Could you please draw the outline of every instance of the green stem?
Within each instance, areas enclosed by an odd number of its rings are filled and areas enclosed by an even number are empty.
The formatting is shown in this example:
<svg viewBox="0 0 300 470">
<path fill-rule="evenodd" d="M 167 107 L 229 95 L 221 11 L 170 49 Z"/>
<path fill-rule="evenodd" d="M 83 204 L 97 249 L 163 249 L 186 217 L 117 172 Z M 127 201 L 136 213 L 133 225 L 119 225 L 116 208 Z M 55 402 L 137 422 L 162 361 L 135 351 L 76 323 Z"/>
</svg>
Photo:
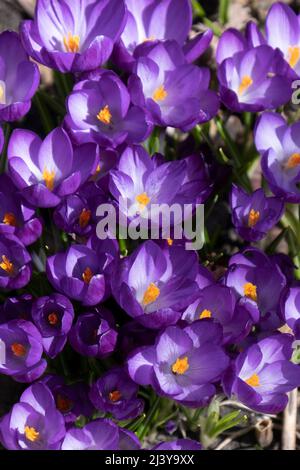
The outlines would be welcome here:
<svg viewBox="0 0 300 470">
<path fill-rule="evenodd" d="M 140 440 L 144 440 L 143 439 L 147 434 L 151 425 L 153 418 L 155 415 L 159 407 L 161 399 L 160 397 L 156 397 L 144 423 L 144 424 L 138 432 L 137 434 Z"/>
<path fill-rule="evenodd" d="M 39 95 L 39 96 L 52 110 L 60 115 L 64 116 L 66 114 L 66 110 L 64 106 L 61 103 L 48 93 L 42 90 L 41 90 L 36 93 Z"/>
<path fill-rule="evenodd" d="M 229 0 L 220 0 L 219 5 L 220 3 L 219 10 L 219 20 L 222 25 L 225 25 L 228 21 L 228 14 L 229 4 Z"/>
<path fill-rule="evenodd" d="M 228 148 L 237 168 L 240 168 L 241 164 L 239 156 L 239 152 L 231 138 L 222 121 L 218 116 L 216 119 L 216 123 L 218 131 L 225 143 Z"/>
<path fill-rule="evenodd" d="M 178 412 L 178 410 L 171 412 L 167 417 L 166 417 L 157 423 L 156 426 L 157 428 L 161 427 L 167 422 L 176 416 L 177 416 Z"/>
<path fill-rule="evenodd" d="M 280 243 L 286 236 L 289 229 L 289 227 L 285 227 L 281 232 L 270 244 L 266 249 L 267 254 L 271 254 L 275 253 L 276 249 Z"/>
<path fill-rule="evenodd" d="M 201 5 L 198 0 L 192 0 L 192 5 L 194 16 L 197 16 L 202 19 L 202 17 L 203 19 L 206 15 L 205 11 Z"/>
<path fill-rule="evenodd" d="M 222 33 L 222 31 L 220 27 L 218 25 L 207 18 L 206 17 L 202 19 L 203 23 L 204 24 L 212 30 L 215 36 L 220 37 Z"/>
<path fill-rule="evenodd" d="M 40 95 L 36 94 L 33 99 L 38 111 L 41 118 L 42 124 L 44 129 L 47 134 L 54 128 L 51 118 L 46 106 L 45 105 L 42 101 Z"/>
<path fill-rule="evenodd" d="M 197 423 L 200 417 L 204 410 L 203 408 L 200 408 L 196 410 L 192 419 L 192 423 L 195 424 Z"/>
<path fill-rule="evenodd" d="M 126 244 L 126 240 L 121 238 L 119 238 L 118 243 L 119 241 L 120 252 L 122 256 L 127 256 L 128 252 L 127 246 Z"/>
</svg>

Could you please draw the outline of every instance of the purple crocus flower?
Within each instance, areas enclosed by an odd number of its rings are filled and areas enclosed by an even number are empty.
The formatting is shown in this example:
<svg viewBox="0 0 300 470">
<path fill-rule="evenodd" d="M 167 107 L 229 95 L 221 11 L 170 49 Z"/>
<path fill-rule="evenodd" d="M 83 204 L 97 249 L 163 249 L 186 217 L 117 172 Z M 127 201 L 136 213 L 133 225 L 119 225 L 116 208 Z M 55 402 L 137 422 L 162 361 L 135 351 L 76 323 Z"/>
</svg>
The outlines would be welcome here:
<svg viewBox="0 0 300 470">
<path fill-rule="evenodd" d="M 89 386 L 82 382 L 77 382 L 67 385 L 62 377 L 54 375 L 46 375 L 41 381 L 51 390 L 57 409 L 64 417 L 66 423 L 74 423 L 79 416 L 90 417 L 95 409 L 88 398 L 89 390 Z"/>
<path fill-rule="evenodd" d="M 105 279 L 105 275 L 110 269 L 110 265 L 115 254 L 113 241 L 109 240 L 105 240 L 100 243 L 98 239 L 98 243 L 95 242 L 93 246 L 78 245 L 76 244 L 70 246 L 66 252 L 58 253 L 47 259 L 46 272 L 49 280 L 55 289 L 71 298 L 89 306 L 95 305 L 109 296 L 110 292 L 109 279 Z"/>
<path fill-rule="evenodd" d="M 106 419 L 98 419 L 89 423 L 80 429 L 74 427 L 67 431 L 65 438 L 62 444 L 61 450 L 138 450 L 140 447 L 140 443 L 135 434 L 127 430 L 120 428 L 110 420 Z"/>
<path fill-rule="evenodd" d="M 95 228 L 96 224 L 99 219 L 96 216 L 96 212 L 97 208 L 100 204 L 107 203 L 108 199 L 104 192 L 93 182 L 88 182 L 82 186 L 76 194 L 67 196 L 55 210 L 53 216 L 56 225 L 64 231 L 68 233 L 74 233 L 81 237 L 89 236 Z"/>
<path fill-rule="evenodd" d="M 0 60 L 1 64 L 0 69 L 0 121 L 14 121 L 18 120 L 28 113 L 31 106 L 31 100 L 39 85 L 40 79 L 40 74 L 37 65 L 30 61 L 22 45 L 18 34 L 10 31 L 6 31 L 0 34 Z"/>
<path fill-rule="evenodd" d="M 64 296 L 60 294 L 51 294 L 51 295 L 39 298 L 33 303 L 32 310 L 32 317 L 33 321 L 41 333 L 43 346 L 45 351 L 50 358 L 55 358 L 63 349 L 66 343 L 68 334 L 71 328 L 74 317 L 74 311 L 71 302 Z"/>
<path fill-rule="evenodd" d="M 279 49 L 282 53 L 286 61 L 290 68 L 289 73 L 292 77 L 296 78 L 300 76 L 300 27 L 298 15 L 287 5 L 281 2 L 276 2 L 271 6 L 266 19 L 266 37 L 260 32 L 255 24 L 251 21 L 247 26 L 247 32 L 248 42 L 256 45 L 263 44 L 267 44 L 274 49 Z"/>
<path fill-rule="evenodd" d="M 25 246 L 32 244 L 41 236 L 42 230 L 42 224 L 40 219 L 35 216 L 35 209 L 22 198 L 16 189 L 10 177 L 3 173 L 0 177 L 0 233 L 14 234 Z"/>
<path fill-rule="evenodd" d="M 217 94 L 209 89 L 210 73 L 207 68 L 202 68 L 187 63 L 181 48 L 176 41 L 159 42 L 155 41 L 151 43 L 146 43 L 139 47 L 133 74 L 129 79 L 128 85 L 133 103 L 138 106 L 144 107 L 150 114 L 154 124 L 165 127 L 169 126 L 186 130 L 190 130 L 197 124 L 208 121 L 215 116 L 219 108 L 219 100 Z"/>
<path fill-rule="evenodd" d="M 23 44 L 29 54 L 40 63 L 63 72 L 81 72 L 98 68 L 108 60 L 112 52 L 114 43 L 118 40 L 124 28 L 126 20 L 126 9 L 123 0 L 38 0 L 34 20 L 23 21 L 20 28 Z"/>
<path fill-rule="evenodd" d="M 135 382 L 134 383 L 123 368 L 116 368 L 111 370 L 110 370 L 100 377 L 92 386 L 89 397 L 96 409 L 111 414 L 115 419 L 120 420 L 134 419 L 143 412 L 144 404 L 143 400 L 137 398 L 138 386 Z"/>
<path fill-rule="evenodd" d="M 174 324 L 180 319 L 183 310 L 190 302 L 194 300 L 198 289 L 196 278 L 198 271 L 198 259 L 196 253 L 177 246 L 163 249 L 157 244 L 149 240 L 142 244 L 134 253 L 120 261 L 112 280 L 112 291 L 119 305 L 132 317 L 148 328 L 159 329 L 167 325 Z"/>
<path fill-rule="evenodd" d="M 86 181 L 90 176 L 96 160 L 97 150 L 96 145 L 92 144 L 84 145 L 73 149 L 70 139 L 65 131 L 61 128 L 56 128 L 48 134 L 43 142 L 34 132 L 18 129 L 13 132 L 8 147 L 8 162 L 9 172 L 16 186 L 21 190 L 21 194 L 32 204 L 39 207 L 53 207 L 58 205 L 62 198 L 77 191 L 80 185 Z"/>
<path fill-rule="evenodd" d="M 120 212 L 128 219 L 139 221 L 150 219 L 154 223 L 160 224 L 163 213 L 158 217 L 159 206 L 166 203 L 170 208 L 174 203 L 181 207 L 182 217 L 178 220 L 170 221 L 176 224 L 182 223 L 183 218 L 192 215 L 186 213 L 184 205 L 194 207 L 196 203 L 203 203 L 211 193 L 213 185 L 207 167 L 200 155 L 193 155 L 182 160 L 169 162 L 165 162 L 159 154 L 151 158 L 142 146 L 127 147 L 121 156 L 116 169 L 110 172 L 110 183 L 109 188 L 111 193 L 118 203 Z"/>
<path fill-rule="evenodd" d="M 129 356 L 128 363 L 129 374 L 134 381 L 141 385 L 151 385 L 157 393 L 177 401 L 187 406 L 194 407 L 205 407 L 217 390 L 213 384 L 218 381 L 228 366 L 229 360 L 221 347 L 222 337 L 222 328 L 213 322 L 200 320 L 184 328 L 173 326 L 166 328 L 158 337 L 154 346 L 139 348 Z"/>
<path fill-rule="evenodd" d="M 213 34 L 211 30 L 199 34 L 190 41 L 186 41 L 192 26 L 192 8 L 189 0 L 142 0 L 138 1 L 132 0 L 125 0 L 128 12 L 126 25 L 120 40 L 115 46 L 113 60 L 123 69 L 131 71 L 135 63 L 134 54 L 136 47 L 148 41 L 165 40 L 176 40 L 179 45 L 183 47 L 183 51 L 188 62 L 192 62 L 202 54 L 207 48 L 212 40 Z"/>
<path fill-rule="evenodd" d="M 198 442 L 194 440 L 188 439 L 178 439 L 176 440 L 167 442 L 163 442 L 155 446 L 152 450 L 159 451 L 171 450 L 173 451 L 180 450 L 197 451 L 201 450 L 201 444 Z"/>
<path fill-rule="evenodd" d="M 108 193 L 109 174 L 111 170 L 115 167 L 119 158 L 119 152 L 114 149 L 107 148 L 105 149 L 101 149 L 101 153 L 100 151 L 91 180 L 95 182 L 105 193 Z"/>
<path fill-rule="evenodd" d="M 245 240 L 251 242 L 255 242 L 260 240 L 266 236 L 267 232 L 277 224 L 281 218 L 284 210 L 284 203 L 279 199 L 275 197 L 266 197 L 263 189 L 259 189 L 251 194 L 247 194 L 243 189 L 233 185 L 230 197 L 230 202 L 232 214 L 232 221 L 239 235 Z"/>
<path fill-rule="evenodd" d="M 298 284 L 285 290 L 282 295 L 281 300 L 281 311 L 282 315 L 285 320 L 287 325 L 292 329 L 297 339 L 300 339 L 300 288 Z"/>
<path fill-rule="evenodd" d="M 31 312 L 33 299 L 30 294 L 26 294 L 16 297 L 8 297 L 0 307 L 1 311 L 0 316 L 0 323 L 5 323 L 11 320 L 26 320 L 31 321 Z"/>
<path fill-rule="evenodd" d="M 102 306 L 91 312 L 80 314 L 77 319 L 69 334 L 69 340 L 72 347 L 80 354 L 86 356 L 100 358 L 106 357 L 114 351 L 117 340 L 117 333 L 115 323 L 112 314 Z"/>
<path fill-rule="evenodd" d="M 65 435 L 65 428 L 63 416 L 57 411 L 53 397 L 48 387 L 42 383 L 35 383 L 25 390 L 20 399 L 19 403 L 15 404 L 10 412 L 1 419 L 0 426 L 0 439 L 2 444 L 6 449 L 13 450 L 59 450 L 63 439 Z"/>
<path fill-rule="evenodd" d="M 224 32 L 219 41 L 217 52 L 218 72 L 218 77 L 220 85 L 220 92 L 223 103 L 231 110 L 237 112 L 249 111 L 250 112 L 256 112 L 268 109 L 274 109 L 286 103 L 290 100 L 292 92 L 291 83 L 291 79 L 288 75 L 289 66 L 284 60 L 279 50 L 275 50 L 265 44 L 257 47 L 251 47 L 241 33 L 234 29 L 229 29 Z"/>
<path fill-rule="evenodd" d="M 110 71 L 102 71 L 92 80 L 85 80 L 76 84 L 72 92 L 67 99 L 67 107 L 68 113 L 65 120 L 65 124 L 72 134 L 77 143 L 81 144 L 87 142 L 95 142 L 104 147 L 116 147 L 124 142 L 128 144 L 143 142 L 152 130 L 147 121 L 146 115 L 140 106 L 131 106 L 129 93 L 126 87 L 117 75 Z"/>
<path fill-rule="evenodd" d="M 230 344 L 239 342 L 249 334 L 254 323 L 259 322 L 259 314 L 257 309 L 247 308 L 247 303 L 242 300 L 238 300 L 233 289 L 218 284 L 209 286 L 201 290 L 196 301 L 195 301 L 187 308 L 183 314 L 182 319 L 190 323 L 197 320 L 210 319 L 220 324 L 223 329 L 223 344 Z"/>
<path fill-rule="evenodd" d="M 0 288 L 5 289 L 19 289 L 27 285 L 31 277 L 31 259 L 30 255 L 24 246 L 15 235 L 8 234 L 4 235 L 0 234 Z"/>
<path fill-rule="evenodd" d="M 296 122 L 289 126 L 281 115 L 274 113 L 264 113 L 259 119 L 256 125 L 255 134 L 255 143 L 257 150 L 261 153 L 262 157 L 261 163 L 263 174 L 268 182 L 271 189 L 274 194 L 288 202 L 296 203 L 300 203 L 300 190 L 298 186 L 300 182 L 300 141 L 299 137 L 300 123 Z"/>
<path fill-rule="evenodd" d="M 47 364 L 45 360 L 41 358 L 43 351 L 42 338 L 38 330 L 31 322 L 23 320 L 12 320 L 8 322 L 0 325 L 0 338 L 5 345 L 5 359 L 4 364 L 0 363 L 0 373 L 11 376 L 18 382 L 31 382 L 40 377 L 46 368 Z"/>
<path fill-rule="evenodd" d="M 223 380 L 223 387 L 227 396 L 235 395 L 240 401 L 253 410 L 263 413 L 279 413 L 284 409 L 288 402 L 287 393 L 300 385 L 300 368 L 290 361 L 292 353 L 292 347 L 293 337 L 287 334 L 277 334 L 268 337 L 251 346 L 245 351 L 240 354 L 225 374 Z"/>
<path fill-rule="evenodd" d="M 257 308 L 260 314 L 260 319 L 259 324 L 261 328 L 266 329 L 274 330 L 282 325 L 282 321 L 279 309 L 279 302 L 281 294 L 286 285 L 286 279 L 276 262 L 261 251 L 255 248 L 247 248 L 241 252 L 233 255 L 229 261 L 229 267 L 224 279 L 225 284 L 236 292 L 237 296 L 247 303 L 247 308 L 255 309 Z"/>
</svg>

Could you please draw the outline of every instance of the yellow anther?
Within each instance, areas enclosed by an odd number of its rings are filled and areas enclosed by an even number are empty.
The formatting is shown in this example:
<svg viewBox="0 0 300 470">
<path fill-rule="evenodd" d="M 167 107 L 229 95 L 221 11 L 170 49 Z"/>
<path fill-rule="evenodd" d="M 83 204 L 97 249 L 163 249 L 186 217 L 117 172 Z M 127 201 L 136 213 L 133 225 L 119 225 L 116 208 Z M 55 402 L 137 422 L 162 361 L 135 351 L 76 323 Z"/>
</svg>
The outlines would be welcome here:
<svg viewBox="0 0 300 470">
<path fill-rule="evenodd" d="M 292 169 L 300 165 L 300 153 L 295 153 L 290 156 L 285 165 L 285 168 L 288 169 Z"/>
<path fill-rule="evenodd" d="M 92 271 L 88 266 L 84 271 L 82 275 L 82 277 L 83 281 L 87 284 L 89 284 L 93 276 L 93 272 Z"/>
<path fill-rule="evenodd" d="M 249 282 L 244 285 L 244 295 L 254 301 L 257 302 L 257 287 L 253 284 Z"/>
<path fill-rule="evenodd" d="M 259 376 L 256 374 L 254 374 L 246 380 L 245 381 L 249 386 L 254 387 L 258 387 L 260 385 Z"/>
<path fill-rule="evenodd" d="M 105 105 L 100 111 L 97 115 L 97 119 L 104 124 L 107 125 L 111 124 L 112 119 L 112 115 L 111 113 L 108 105 Z"/>
<path fill-rule="evenodd" d="M 239 95 L 242 95 L 253 83 L 253 81 L 251 77 L 247 75 L 245 75 L 242 79 L 239 88 L 239 92 L 238 90 Z"/>
<path fill-rule="evenodd" d="M 9 212 L 4 214 L 3 222 L 4 224 L 16 227 L 17 223 L 17 221 L 15 215 L 13 213 L 9 213 Z"/>
<path fill-rule="evenodd" d="M 25 435 L 28 440 L 32 442 L 36 442 L 34 441 L 38 440 L 40 433 L 33 427 L 26 426 L 24 430 Z"/>
<path fill-rule="evenodd" d="M 160 290 L 154 283 L 150 283 L 150 284 L 144 294 L 142 302 L 144 306 L 146 306 L 152 303 L 158 298 L 160 294 Z"/>
<path fill-rule="evenodd" d="M 183 375 L 189 368 L 188 358 L 187 356 L 182 358 L 177 358 L 177 360 L 173 363 L 172 367 L 172 371 L 174 374 Z"/>
<path fill-rule="evenodd" d="M 2 262 L 0 264 L 0 268 L 1 268 L 5 271 L 10 275 L 12 275 L 14 272 L 14 266 L 12 262 L 4 255 L 2 255 Z"/>
<path fill-rule="evenodd" d="M 260 212 L 253 209 L 251 209 L 249 213 L 248 220 L 248 226 L 251 228 L 253 228 L 258 222 L 260 218 Z"/>
<path fill-rule="evenodd" d="M 67 36 L 65 36 L 63 40 L 65 48 L 67 52 L 76 53 L 79 51 L 80 41 L 80 37 L 77 35 L 73 35 L 69 32 Z"/>
<path fill-rule="evenodd" d="M 212 312 L 210 310 L 206 309 L 204 309 L 199 316 L 199 319 L 211 318 L 212 316 Z"/>
<path fill-rule="evenodd" d="M 299 61 L 300 57 L 300 47 L 298 46 L 290 46 L 288 49 L 288 59 L 289 65 L 293 68 L 296 66 Z"/>
<path fill-rule="evenodd" d="M 54 170 L 50 171 L 49 172 L 46 166 L 43 172 L 43 178 L 47 188 L 51 191 L 54 189 L 55 173 L 55 171 Z"/>
<path fill-rule="evenodd" d="M 141 206 L 145 207 L 150 203 L 150 199 L 147 194 L 147 193 L 144 192 L 136 196 L 136 200 Z"/>
<path fill-rule="evenodd" d="M 154 92 L 152 97 L 154 101 L 164 101 L 166 98 L 168 94 L 164 87 L 164 85 L 159 86 Z"/>
</svg>

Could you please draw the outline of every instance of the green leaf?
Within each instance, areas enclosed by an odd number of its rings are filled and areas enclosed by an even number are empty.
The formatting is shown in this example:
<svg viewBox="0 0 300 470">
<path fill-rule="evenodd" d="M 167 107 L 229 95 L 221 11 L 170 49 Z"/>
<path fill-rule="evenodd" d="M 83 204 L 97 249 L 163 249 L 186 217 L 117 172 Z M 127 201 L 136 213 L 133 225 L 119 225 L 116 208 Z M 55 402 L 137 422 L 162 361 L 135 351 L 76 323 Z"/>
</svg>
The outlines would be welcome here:
<svg viewBox="0 0 300 470">
<path fill-rule="evenodd" d="M 219 20 L 222 25 L 225 25 L 228 21 L 228 14 L 229 4 L 229 0 L 220 0 L 219 5 Z"/>
</svg>

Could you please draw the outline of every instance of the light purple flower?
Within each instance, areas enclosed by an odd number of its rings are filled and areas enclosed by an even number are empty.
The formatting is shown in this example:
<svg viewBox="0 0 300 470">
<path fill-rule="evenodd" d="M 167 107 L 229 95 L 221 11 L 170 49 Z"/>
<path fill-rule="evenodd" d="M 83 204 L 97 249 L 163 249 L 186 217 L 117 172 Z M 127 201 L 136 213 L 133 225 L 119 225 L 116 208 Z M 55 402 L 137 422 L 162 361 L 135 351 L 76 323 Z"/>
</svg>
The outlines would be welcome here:
<svg viewBox="0 0 300 470">
<path fill-rule="evenodd" d="M 31 257 L 30 255 L 24 246 L 15 235 L 9 234 L 4 235 L 0 234 L 0 288 L 5 289 L 20 289 L 29 283 L 32 271 L 31 266 Z"/>
<path fill-rule="evenodd" d="M 203 203 L 211 193 L 213 185 L 209 174 L 209 170 L 201 155 L 193 155 L 182 160 L 165 162 L 161 155 L 156 155 L 151 158 L 142 146 L 126 147 L 122 154 L 116 169 L 111 171 L 109 188 L 111 193 L 117 202 L 119 210 L 126 219 L 134 220 L 138 223 L 149 220 L 158 227 L 165 221 L 163 210 L 159 218 L 160 205 L 167 204 L 170 208 L 174 203 L 179 207 L 182 217 L 178 220 L 171 219 L 171 223 L 176 225 L 192 215 L 196 203 Z M 169 218 L 169 212 L 165 215 Z M 189 211 L 186 209 L 190 205 Z"/>
<path fill-rule="evenodd" d="M 208 68 L 202 68 L 187 63 L 181 48 L 176 41 L 146 43 L 139 47 L 133 74 L 129 79 L 128 85 L 132 100 L 135 105 L 143 107 L 151 114 L 151 119 L 155 125 L 175 127 L 184 130 L 190 130 L 197 124 L 208 121 L 215 116 L 219 108 L 219 98 L 214 91 L 209 90 L 210 74 Z"/>
<path fill-rule="evenodd" d="M 42 338 L 38 330 L 31 322 L 23 320 L 12 320 L 8 322 L 0 325 L 0 338 L 5 345 L 5 359 L 4 364 L 0 363 L 0 373 L 11 376 L 18 382 L 32 382 L 41 376 L 45 370 L 47 365 L 46 361 L 42 357 L 43 351 Z"/>
<path fill-rule="evenodd" d="M 134 419 L 143 412 L 144 404 L 143 400 L 137 398 L 138 386 L 128 375 L 128 373 L 122 368 L 114 368 L 102 375 L 92 386 L 89 396 L 91 401 L 96 409 L 111 414 L 115 419 L 120 420 Z"/>
<path fill-rule="evenodd" d="M 148 41 L 165 40 L 176 40 L 179 45 L 183 47 L 183 51 L 188 62 L 192 62 L 202 54 L 207 48 L 212 40 L 213 34 L 211 30 L 199 34 L 191 40 L 187 42 L 187 38 L 192 26 L 192 10 L 190 0 L 125 0 L 128 12 L 126 25 L 120 40 L 115 46 L 113 59 L 121 68 L 131 71 L 135 61 L 134 56 L 135 49 L 140 45 Z"/>
<path fill-rule="evenodd" d="M 238 31 L 234 29 L 229 29 L 224 32 L 219 41 L 216 58 L 218 63 L 218 77 L 220 85 L 221 101 L 231 110 L 237 112 L 249 111 L 250 112 L 256 112 L 268 109 L 274 109 L 288 102 L 291 98 L 292 91 L 291 84 L 292 79 L 288 74 L 289 65 L 284 61 L 280 50 L 274 50 L 270 47 L 266 45 L 261 45 L 253 48 L 247 42 L 243 35 Z"/>
<path fill-rule="evenodd" d="M 25 390 L 20 399 L 19 403 L 15 404 L 10 412 L 1 419 L 0 426 L 0 440 L 4 447 L 9 450 L 59 450 L 63 439 L 65 435 L 65 428 L 63 416 L 57 411 L 53 397 L 48 387 L 42 383 L 35 383 Z"/>
<path fill-rule="evenodd" d="M 65 197 L 61 203 L 56 208 L 53 215 L 54 221 L 59 228 L 68 233 L 74 233 L 81 237 L 85 237 L 91 235 L 93 231 L 95 232 L 96 223 L 100 220 L 96 216 L 96 212 L 99 205 L 108 202 L 108 197 L 95 183 L 90 181 L 85 184 L 79 189 L 77 193 Z"/>
<path fill-rule="evenodd" d="M 60 294 L 50 294 L 49 296 L 41 297 L 34 302 L 32 308 L 32 317 L 33 321 L 41 333 L 43 346 L 45 351 L 50 358 L 56 357 L 63 349 L 67 340 L 67 335 L 71 328 L 74 317 L 74 311 L 71 302 L 64 296 Z"/>
<path fill-rule="evenodd" d="M 67 99 L 67 107 L 68 113 L 65 120 L 65 124 L 72 134 L 77 143 L 95 142 L 104 147 L 115 147 L 125 142 L 129 144 L 145 141 L 151 130 L 145 113 L 140 106 L 131 106 L 129 93 L 126 87 L 117 75 L 110 71 L 102 71 L 94 80 L 85 80 L 76 84 L 72 92 Z"/>
<path fill-rule="evenodd" d="M 0 177 L 0 233 L 7 234 L 13 234 L 26 246 L 32 244 L 41 236 L 42 230 L 42 223 L 40 218 L 36 217 L 35 210 L 20 194 L 15 187 L 10 177 L 3 173 Z"/>
<path fill-rule="evenodd" d="M 126 8 L 123 0 L 38 0 L 34 20 L 27 20 L 22 23 L 20 29 L 23 44 L 29 54 L 40 63 L 63 72 L 81 72 L 98 68 L 108 60 L 112 52 L 114 43 L 118 40 L 124 28 L 126 20 Z"/>
<path fill-rule="evenodd" d="M 218 323 L 222 326 L 223 332 L 223 344 L 230 344 L 239 342 L 249 334 L 254 323 L 259 322 L 259 314 L 257 309 L 247 308 L 247 304 L 242 299 L 238 301 L 234 290 L 225 286 L 216 284 L 208 286 L 201 290 L 197 298 L 183 313 L 182 319 L 190 323 L 198 320 L 209 319 Z"/>
<path fill-rule="evenodd" d="M 276 2 L 271 6 L 266 19 L 266 37 L 260 32 L 256 24 L 250 22 L 247 26 L 247 38 L 249 43 L 254 45 L 267 44 L 274 49 L 279 49 L 290 68 L 288 72 L 290 76 L 296 78 L 300 76 L 300 31 L 299 16 L 287 5 L 281 2 Z"/>
<path fill-rule="evenodd" d="M 62 450 L 137 450 L 140 448 L 140 444 L 135 434 L 127 430 L 120 428 L 110 420 L 106 419 L 97 419 L 87 424 L 81 429 L 74 427 L 67 431 L 65 438 L 62 444 Z"/>
<path fill-rule="evenodd" d="M 115 274 L 112 278 L 112 288 L 113 294 L 120 306 L 132 317 L 148 328 L 158 329 L 177 322 L 181 316 L 183 309 L 197 296 L 198 286 L 196 282 L 198 271 L 198 261 L 196 253 L 177 246 L 164 248 L 150 240 L 144 243 L 128 257 L 124 258 L 116 268 Z"/>
<path fill-rule="evenodd" d="M 23 196 L 32 204 L 39 207 L 53 207 L 58 205 L 62 198 L 77 191 L 81 184 L 85 182 L 90 176 L 96 160 L 97 148 L 95 144 L 84 145 L 73 149 L 71 142 L 66 132 L 61 128 L 56 128 L 42 141 L 34 132 L 18 129 L 14 131 L 10 139 L 8 150 L 8 162 L 9 172 L 11 177 Z"/>
<path fill-rule="evenodd" d="M 30 61 L 22 45 L 18 34 L 10 31 L 5 31 L 0 34 L 0 121 L 17 121 L 28 113 L 31 106 L 31 100 L 39 85 L 40 79 L 40 74 L 37 65 Z"/>
<path fill-rule="evenodd" d="M 58 253 L 47 259 L 46 271 L 48 279 L 54 288 L 72 299 L 79 301 L 88 306 L 95 305 L 109 296 L 110 290 L 108 271 L 111 269 L 110 265 L 113 261 L 115 254 L 115 247 L 113 241 L 109 240 L 100 241 L 93 246 L 80 245 L 75 244 L 70 246 L 66 252 Z"/>
<path fill-rule="evenodd" d="M 281 318 L 279 300 L 287 281 L 276 261 L 261 251 L 255 248 L 250 247 L 230 257 L 228 270 L 225 276 L 224 281 L 227 286 L 233 288 L 239 298 L 243 299 L 249 309 L 253 310 L 254 313 L 257 308 L 260 315 L 259 326 L 265 330 L 274 330 L 280 327 L 283 323 Z"/>
<path fill-rule="evenodd" d="M 205 320 L 200 320 L 184 328 L 173 326 L 166 328 L 158 337 L 154 346 L 139 348 L 129 356 L 128 363 L 129 374 L 134 381 L 141 385 L 151 385 L 158 394 L 170 398 L 190 407 L 200 407 L 205 406 L 216 392 L 215 383 L 219 380 L 229 364 L 229 360 L 221 347 L 222 337 L 222 328 L 215 323 Z"/>
<path fill-rule="evenodd" d="M 265 237 L 268 231 L 272 229 L 279 221 L 283 215 L 284 207 L 284 203 L 279 199 L 275 197 L 266 197 L 263 189 L 259 189 L 248 195 L 243 189 L 233 185 L 230 197 L 230 202 L 232 214 L 232 221 L 239 235 L 245 240 L 252 242 L 258 241 Z"/>
<path fill-rule="evenodd" d="M 281 297 L 281 311 L 282 315 L 285 320 L 287 325 L 292 329 L 297 339 L 300 339 L 300 288 L 298 284 L 294 286 L 289 288 L 284 291 Z"/>
<path fill-rule="evenodd" d="M 245 351 L 240 354 L 226 373 L 223 379 L 223 385 L 225 392 L 228 396 L 234 395 L 244 404 L 254 410 L 263 413 L 279 413 L 285 408 L 288 402 L 287 393 L 300 385 L 300 368 L 290 361 L 292 353 L 292 347 L 293 337 L 287 334 L 279 334 L 265 338 L 251 346 Z"/>
<path fill-rule="evenodd" d="M 281 115 L 274 113 L 264 113 L 257 122 L 255 132 L 255 146 L 262 156 L 261 164 L 263 173 L 273 193 L 277 196 L 283 198 L 286 202 L 300 203 L 300 191 L 298 186 L 300 182 L 300 141 L 299 137 L 300 127 L 300 123 L 296 122 L 289 126 Z"/>
</svg>

